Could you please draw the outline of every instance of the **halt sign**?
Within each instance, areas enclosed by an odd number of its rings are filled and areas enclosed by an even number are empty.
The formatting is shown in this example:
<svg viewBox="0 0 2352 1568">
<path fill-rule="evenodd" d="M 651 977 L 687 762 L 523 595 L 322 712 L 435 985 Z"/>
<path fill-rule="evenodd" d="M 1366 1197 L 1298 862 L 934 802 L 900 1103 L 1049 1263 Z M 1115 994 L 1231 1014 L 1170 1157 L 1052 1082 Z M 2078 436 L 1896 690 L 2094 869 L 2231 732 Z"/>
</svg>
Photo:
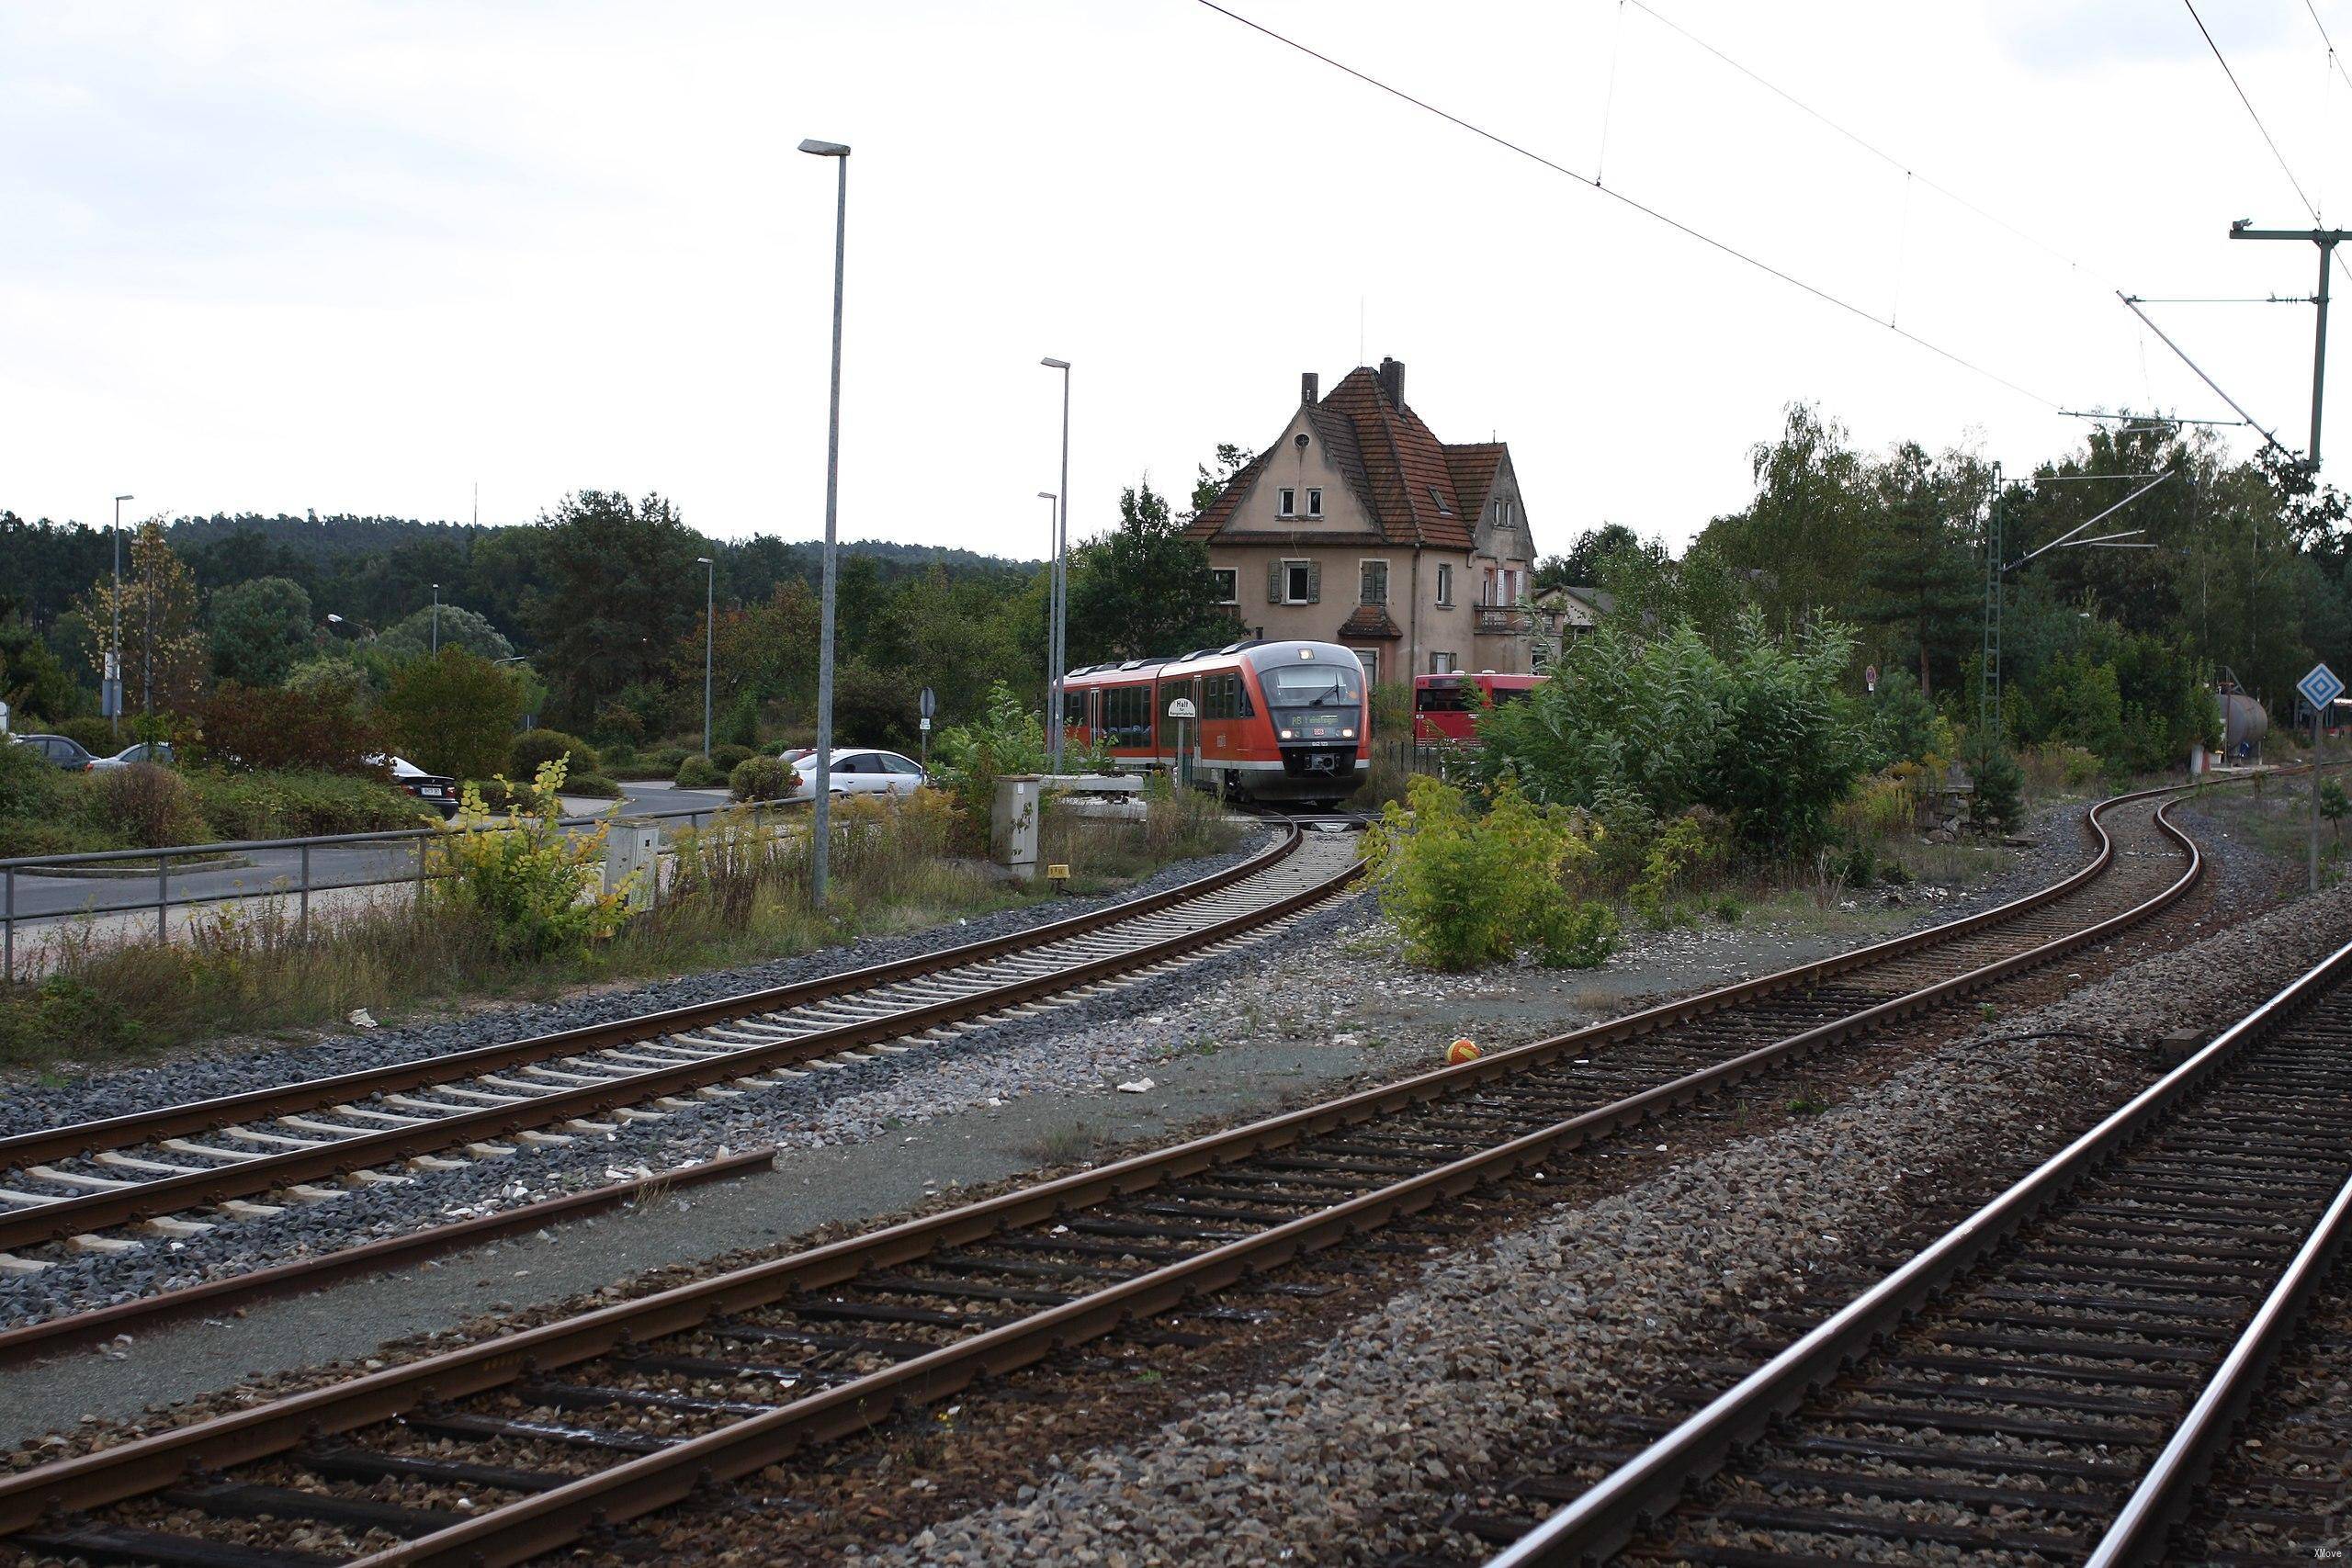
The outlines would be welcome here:
<svg viewBox="0 0 2352 1568">
<path fill-rule="evenodd" d="M 1190 719 L 1196 716 L 1196 706 L 1189 697 L 1178 697 L 1170 703 L 1167 711 L 1168 716 L 1178 719 Z"/>
<path fill-rule="evenodd" d="M 2315 665 L 2297 684 L 2296 690 L 2310 705 L 2315 716 L 2324 716 L 2332 703 L 2346 691 L 2346 684 L 2325 662 Z"/>
</svg>

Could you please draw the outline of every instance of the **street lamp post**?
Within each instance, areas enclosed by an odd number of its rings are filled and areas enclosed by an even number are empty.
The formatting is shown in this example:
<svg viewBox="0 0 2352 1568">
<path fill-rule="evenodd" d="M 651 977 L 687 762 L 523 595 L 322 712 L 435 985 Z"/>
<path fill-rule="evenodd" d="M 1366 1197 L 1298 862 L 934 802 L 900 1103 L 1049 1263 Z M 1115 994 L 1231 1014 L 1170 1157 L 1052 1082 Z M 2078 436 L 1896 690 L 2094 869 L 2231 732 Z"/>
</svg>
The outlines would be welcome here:
<svg viewBox="0 0 2352 1568">
<path fill-rule="evenodd" d="M 812 806 L 811 898 L 820 908 L 827 901 L 830 855 L 830 795 L 836 611 L 836 547 L 843 283 L 844 279 L 847 161 L 852 151 L 848 145 L 809 139 L 798 143 L 801 152 L 839 160 L 824 543 L 822 562 L 818 707 Z"/>
<path fill-rule="evenodd" d="M 1058 649 L 1057 629 L 1060 615 L 1060 587 L 1057 575 L 1058 553 L 1057 539 L 1059 519 L 1057 492 L 1040 491 L 1037 498 L 1048 501 L 1048 600 L 1046 655 L 1048 706 L 1055 707 L 1061 674 L 1057 668 Z M 1058 772 L 1053 753 L 1055 726 L 1051 724 L 1049 716 L 1047 740 L 1050 772 Z"/>
<path fill-rule="evenodd" d="M 1062 691 L 1066 661 L 1066 626 L 1068 606 L 1067 556 L 1070 389 L 1070 363 L 1048 356 L 1040 360 L 1042 366 L 1061 371 L 1063 382 L 1061 474 L 1051 572 L 1051 625 L 1049 633 L 1047 751 L 1049 773 L 1060 773 L 1064 734 Z"/>
<path fill-rule="evenodd" d="M 110 734 L 119 739 L 121 701 L 120 676 L 121 652 L 120 612 L 121 570 L 120 508 L 123 502 L 136 498 L 129 493 L 114 496 L 112 626 L 110 637 L 110 670 L 102 678 L 102 682 L 111 682 L 113 689 L 110 705 Z"/>
<path fill-rule="evenodd" d="M 435 582 L 432 584 L 433 601 L 430 640 L 430 651 L 437 657 L 438 644 L 438 611 L 439 607 L 438 592 L 439 584 Z"/>
<path fill-rule="evenodd" d="M 696 558 L 696 563 L 707 567 L 706 642 L 705 700 L 704 705 L 703 753 L 707 759 L 712 750 L 712 692 L 715 589 L 715 563 L 713 558 Z"/>
</svg>

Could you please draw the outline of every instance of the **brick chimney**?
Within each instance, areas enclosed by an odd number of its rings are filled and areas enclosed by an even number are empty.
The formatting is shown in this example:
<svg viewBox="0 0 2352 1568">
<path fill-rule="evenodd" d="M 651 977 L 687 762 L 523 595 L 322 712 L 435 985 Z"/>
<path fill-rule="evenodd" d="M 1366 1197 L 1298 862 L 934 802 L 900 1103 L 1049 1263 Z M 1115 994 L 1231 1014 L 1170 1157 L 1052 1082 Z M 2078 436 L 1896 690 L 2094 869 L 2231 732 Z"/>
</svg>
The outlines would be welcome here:
<svg viewBox="0 0 2352 1568">
<path fill-rule="evenodd" d="M 1393 407 L 1401 409 L 1404 405 L 1404 387 L 1405 367 L 1402 362 L 1384 356 L 1377 372 L 1379 384 L 1386 399 Z"/>
<path fill-rule="evenodd" d="M 1319 375 L 1314 371 L 1302 373 L 1301 383 L 1302 404 L 1309 406 L 1315 405 L 1319 400 Z"/>
</svg>

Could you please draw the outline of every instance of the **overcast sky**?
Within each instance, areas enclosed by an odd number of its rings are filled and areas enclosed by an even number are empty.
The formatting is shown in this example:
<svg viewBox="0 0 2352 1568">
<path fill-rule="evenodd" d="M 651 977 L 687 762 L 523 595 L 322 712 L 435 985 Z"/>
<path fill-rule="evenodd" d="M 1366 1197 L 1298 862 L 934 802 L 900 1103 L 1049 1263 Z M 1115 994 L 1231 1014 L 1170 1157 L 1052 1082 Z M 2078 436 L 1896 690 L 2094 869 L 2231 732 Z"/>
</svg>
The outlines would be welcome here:
<svg viewBox="0 0 2352 1568">
<path fill-rule="evenodd" d="M 1231 7 L 1803 279 L 1993 373 L 1967 370 L 1583 185 L 1345 76 L 1192 0 L 564 5 L 13 3 L 0 29 L 0 508 L 97 521 L 122 490 L 139 514 L 312 510 L 460 519 L 526 521 L 573 488 L 661 490 L 713 534 L 821 532 L 834 164 L 793 151 L 806 135 L 851 142 L 842 534 L 1036 555 L 1058 471 L 1059 380 L 1039 355 L 1074 360 L 1073 529 L 1096 532 L 1138 475 L 1180 496 L 1217 441 L 1260 446 L 1279 434 L 1307 368 L 1331 382 L 1359 361 L 1405 360 L 1408 400 L 1444 440 L 1508 439 L 1544 549 L 1607 519 L 1680 541 L 1749 494 L 1747 452 L 1798 398 L 1819 402 L 1863 443 L 1969 444 L 2016 467 L 2078 444 L 2085 427 L 2054 410 L 2158 405 L 2193 415 L 2229 413 L 2112 296 L 2310 294 L 2314 249 L 2226 241 L 2228 220 L 2308 227 L 2309 217 L 2182 5 L 2160 0 L 1790 1 L 1227 0 Z M 2352 94 L 2302 0 L 2201 0 L 2198 7 L 2303 187 L 2324 213 L 2352 213 Z M 2298 448 L 2307 434 L 2312 311 L 2302 306 L 2151 307 L 2227 391 Z M 1893 155 L 1887 164 L 1678 35 L 1657 12 Z M 2352 0 L 2315 0 L 2320 23 L 2352 48 Z M 2027 237 L 1953 204 L 1922 181 L 1957 192 Z"/>
</svg>

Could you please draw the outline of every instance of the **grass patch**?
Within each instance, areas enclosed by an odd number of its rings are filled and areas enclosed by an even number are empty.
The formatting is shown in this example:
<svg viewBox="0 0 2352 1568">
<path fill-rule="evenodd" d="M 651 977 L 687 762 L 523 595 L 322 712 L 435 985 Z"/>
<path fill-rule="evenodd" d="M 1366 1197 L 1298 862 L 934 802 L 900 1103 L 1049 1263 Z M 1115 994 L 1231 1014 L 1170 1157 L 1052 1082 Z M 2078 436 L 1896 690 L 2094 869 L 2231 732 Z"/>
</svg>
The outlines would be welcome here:
<svg viewBox="0 0 2352 1568">
<path fill-rule="evenodd" d="M 49 931 L 42 981 L 0 985 L 0 1064 L 96 1071 L 203 1041 L 334 1028 L 362 1006 L 385 1021 L 477 1002 L 543 998 L 585 984 L 633 981 L 774 960 L 863 936 L 888 934 L 1047 899 L 1045 886 L 1008 883 L 994 866 L 945 853 L 945 803 L 917 799 L 903 807 L 853 796 L 838 807 L 830 906 L 820 910 L 809 899 L 809 844 L 802 832 L 767 833 L 732 812 L 677 839 L 673 879 L 656 908 L 634 915 L 613 935 L 577 953 L 534 960 L 503 950 L 485 915 L 435 897 L 422 905 L 405 889 L 362 907 L 314 908 L 306 931 L 291 896 L 254 898 L 205 911 L 179 942 L 102 939 L 90 922 Z M 1080 825 L 1069 852 L 1111 880 L 1204 852 L 1195 831 L 1154 831 L 1150 823 Z M 1097 844 L 1094 828 L 1133 829 Z M 1204 841 L 1230 842 L 1221 830 Z"/>
</svg>

